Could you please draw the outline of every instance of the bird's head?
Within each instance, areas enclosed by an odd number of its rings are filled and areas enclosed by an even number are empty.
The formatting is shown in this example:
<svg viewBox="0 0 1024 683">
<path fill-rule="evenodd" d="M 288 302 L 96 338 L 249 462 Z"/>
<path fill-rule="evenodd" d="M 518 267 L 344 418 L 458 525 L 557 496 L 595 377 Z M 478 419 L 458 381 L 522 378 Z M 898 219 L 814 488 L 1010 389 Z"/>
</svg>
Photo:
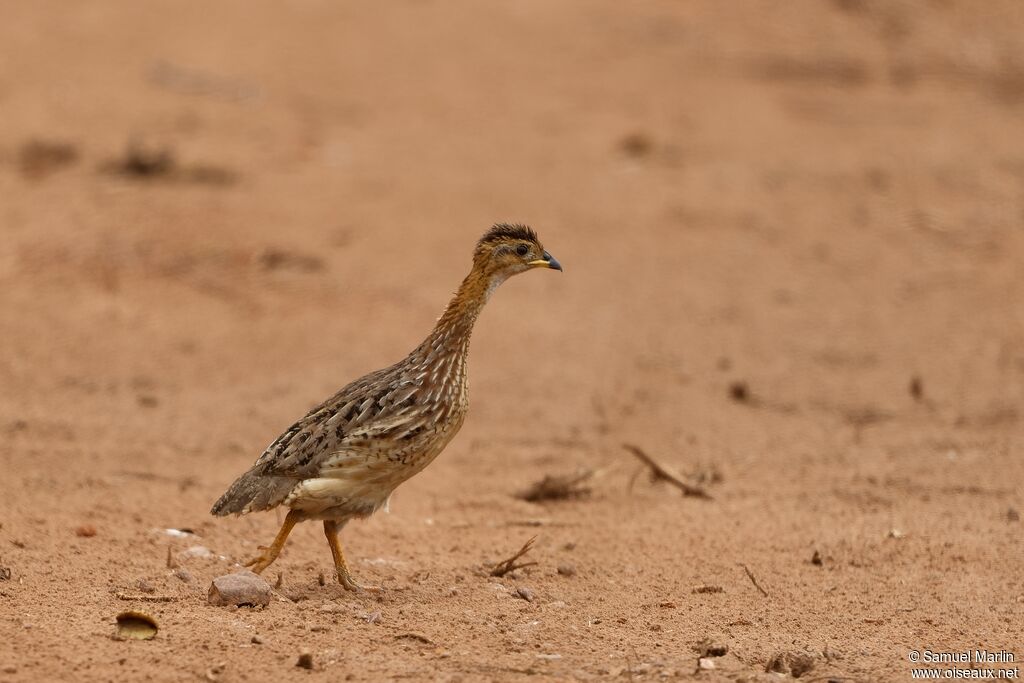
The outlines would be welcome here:
<svg viewBox="0 0 1024 683">
<path fill-rule="evenodd" d="M 527 226 L 515 224 L 497 224 L 481 237 L 474 252 L 474 269 L 496 284 L 513 275 L 535 268 L 546 268 L 562 270 L 560 263 L 544 249 L 535 232 Z"/>
</svg>

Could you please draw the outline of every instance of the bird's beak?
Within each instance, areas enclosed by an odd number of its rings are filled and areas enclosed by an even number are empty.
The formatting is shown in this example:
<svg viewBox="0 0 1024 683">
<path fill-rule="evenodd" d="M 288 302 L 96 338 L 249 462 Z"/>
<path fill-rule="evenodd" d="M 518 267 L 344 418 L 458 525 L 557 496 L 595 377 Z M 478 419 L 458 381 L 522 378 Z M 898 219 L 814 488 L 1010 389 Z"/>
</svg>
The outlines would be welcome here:
<svg viewBox="0 0 1024 683">
<path fill-rule="evenodd" d="M 547 252 L 544 252 L 542 259 L 535 260 L 527 263 L 532 267 L 545 267 L 561 271 L 563 270 L 561 264 L 551 255 Z"/>
</svg>

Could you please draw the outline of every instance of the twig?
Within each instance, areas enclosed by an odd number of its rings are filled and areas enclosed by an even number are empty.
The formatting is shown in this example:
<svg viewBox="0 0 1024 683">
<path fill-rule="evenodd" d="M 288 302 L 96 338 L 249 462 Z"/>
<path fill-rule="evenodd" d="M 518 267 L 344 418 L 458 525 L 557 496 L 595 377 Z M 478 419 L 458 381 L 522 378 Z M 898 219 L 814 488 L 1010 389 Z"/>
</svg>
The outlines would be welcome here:
<svg viewBox="0 0 1024 683">
<path fill-rule="evenodd" d="M 536 565 L 538 562 L 531 562 L 516 564 L 516 561 L 525 555 L 531 548 L 537 537 L 536 535 L 527 541 L 518 552 L 511 557 L 497 564 L 490 572 L 490 576 L 498 577 L 502 577 L 513 571 L 527 566 Z"/>
<path fill-rule="evenodd" d="M 740 565 L 744 570 L 750 580 L 757 590 L 765 597 L 769 597 L 768 593 L 758 582 L 752 571 L 744 564 L 740 563 Z"/>
<path fill-rule="evenodd" d="M 171 602 L 180 599 L 176 596 L 146 595 L 134 595 L 121 592 L 117 592 L 114 596 L 121 600 L 132 601 L 155 602 Z"/>
<path fill-rule="evenodd" d="M 652 475 L 655 480 L 664 480 L 679 488 L 685 496 L 691 496 L 711 500 L 712 498 L 704 488 L 690 484 L 678 473 L 668 466 L 661 463 L 635 445 L 623 444 L 624 448 L 647 465 L 651 470 Z"/>
</svg>

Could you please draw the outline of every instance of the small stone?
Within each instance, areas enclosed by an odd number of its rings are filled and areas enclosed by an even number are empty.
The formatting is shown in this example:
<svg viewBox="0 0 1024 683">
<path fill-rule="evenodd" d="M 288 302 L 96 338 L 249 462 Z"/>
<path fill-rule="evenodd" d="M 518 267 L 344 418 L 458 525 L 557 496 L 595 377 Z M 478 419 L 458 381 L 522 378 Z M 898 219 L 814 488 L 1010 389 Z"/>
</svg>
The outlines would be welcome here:
<svg viewBox="0 0 1024 683">
<path fill-rule="evenodd" d="M 811 559 L 811 563 L 816 566 L 823 566 L 823 559 L 819 551 L 815 550 L 813 554 Z"/>
<path fill-rule="evenodd" d="M 263 637 L 259 635 L 253 635 L 251 639 L 251 643 L 259 645 L 259 644 L 263 644 L 265 641 Z"/>
<path fill-rule="evenodd" d="M 578 573 L 574 564 L 568 563 L 564 563 L 557 566 L 557 574 L 568 577 L 574 576 Z"/>
<path fill-rule="evenodd" d="M 533 591 L 528 588 L 524 587 L 517 587 L 514 593 L 514 596 L 527 601 L 528 602 L 532 602 L 535 598 Z"/>
<path fill-rule="evenodd" d="M 184 582 L 189 583 L 193 581 L 194 579 L 193 575 L 186 569 L 182 568 L 178 568 L 174 571 L 174 575 L 180 580 Z"/>
<path fill-rule="evenodd" d="M 703 657 L 699 659 L 699 668 L 703 670 L 711 670 L 716 668 L 716 664 L 714 660 L 708 657 Z"/>
<path fill-rule="evenodd" d="M 265 606 L 269 604 L 271 599 L 271 589 L 268 583 L 251 571 L 246 570 L 238 573 L 225 575 L 215 578 L 211 584 L 208 595 L 208 600 L 210 604 L 218 606 L 232 605 L 237 606 Z"/>
<path fill-rule="evenodd" d="M 143 593 L 152 594 L 156 592 L 156 588 L 145 578 L 141 578 L 136 581 L 136 585 L 137 589 Z"/>
<path fill-rule="evenodd" d="M 312 653 L 307 650 L 302 650 L 299 655 L 296 664 L 297 667 L 311 670 L 314 668 L 314 662 Z"/>
<path fill-rule="evenodd" d="M 371 624 L 379 622 L 382 616 L 382 612 L 378 610 L 364 616 L 365 623 Z"/>
<path fill-rule="evenodd" d="M 74 532 L 76 536 L 81 537 L 93 537 L 98 533 L 94 525 L 88 524 L 84 524 L 75 528 Z"/>
</svg>

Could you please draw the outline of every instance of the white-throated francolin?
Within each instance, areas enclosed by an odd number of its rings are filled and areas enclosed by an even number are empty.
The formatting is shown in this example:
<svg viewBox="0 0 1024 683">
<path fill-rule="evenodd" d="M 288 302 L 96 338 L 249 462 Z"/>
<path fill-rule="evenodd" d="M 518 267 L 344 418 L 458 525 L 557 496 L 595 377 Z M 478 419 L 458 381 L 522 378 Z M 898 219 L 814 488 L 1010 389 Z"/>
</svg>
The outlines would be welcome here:
<svg viewBox="0 0 1024 683">
<path fill-rule="evenodd" d="M 311 519 L 321 520 L 332 552 L 339 583 L 352 591 L 359 588 L 350 575 L 337 535 L 349 519 L 367 517 L 386 504 L 396 487 L 428 466 L 460 429 L 468 407 L 466 363 L 472 329 L 491 292 L 508 277 L 538 267 L 562 270 L 558 261 L 545 251 L 535 233 L 527 226 L 500 224 L 490 229 L 476 244 L 472 268 L 427 338 L 400 362 L 353 381 L 311 411 L 277 438 L 248 471 L 238 478 L 210 510 L 216 516 L 263 511 L 282 505 L 290 509 L 273 543 L 246 564 L 259 574 L 277 558 L 294 524 Z"/>
</svg>

